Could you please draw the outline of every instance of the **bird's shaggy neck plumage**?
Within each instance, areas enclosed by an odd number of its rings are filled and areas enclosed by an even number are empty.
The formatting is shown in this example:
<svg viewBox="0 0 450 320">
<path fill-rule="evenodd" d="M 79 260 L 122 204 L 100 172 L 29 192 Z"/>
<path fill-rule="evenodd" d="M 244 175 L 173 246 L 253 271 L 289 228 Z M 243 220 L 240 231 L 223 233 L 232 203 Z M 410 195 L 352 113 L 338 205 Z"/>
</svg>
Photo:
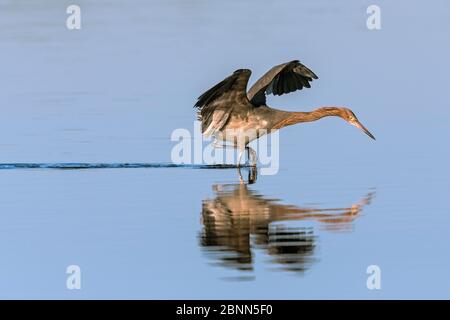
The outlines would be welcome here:
<svg viewBox="0 0 450 320">
<path fill-rule="evenodd" d="M 343 113 L 342 108 L 336 107 L 322 107 L 317 109 L 310 112 L 287 112 L 286 117 L 275 125 L 273 129 L 278 129 L 299 123 L 306 122 L 310 122 L 315 121 L 324 117 L 331 116 L 335 116 L 342 117 Z"/>
</svg>

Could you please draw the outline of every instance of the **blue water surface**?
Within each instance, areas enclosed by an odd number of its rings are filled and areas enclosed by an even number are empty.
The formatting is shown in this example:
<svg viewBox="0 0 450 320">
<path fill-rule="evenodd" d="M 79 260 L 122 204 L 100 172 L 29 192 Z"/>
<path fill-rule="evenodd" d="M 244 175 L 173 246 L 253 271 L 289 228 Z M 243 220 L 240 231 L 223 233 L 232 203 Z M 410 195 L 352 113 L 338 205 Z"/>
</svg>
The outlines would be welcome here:
<svg viewBox="0 0 450 320">
<path fill-rule="evenodd" d="M 449 1 L 376 1 L 381 8 L 382 30 L 368 30 L 366 9 L 374 1 L 275 1 L 137 1 L 76 1 L 81 8 L 82 29 L 69 31 L 66 27 L 66 9 L 73 1 L 0 1 L 0 49 L 2 61 L 0 84 L 0 298 L 85 299 L 102 298 L 151 299 L 264 299 L 358 298 L 363 299 L 422 298 L 450 298 L 450 212 L 448 203 L 450 186 L 449 149 L 450 106 L 448 97 L 450 8 Z M 284 129 L 280 132 L 280 171 L 275 175 L 259 175 L 253 184 L 246 183 L 250 168 L 241 169 L 242 183 L 236 168 L 200 170 L 196 167 L 138 166 L 113 167 L 119 164 L 166 164 L 171 162 L 171 133 L 178 128 L 194 129 L 196 97 L 238 68 L 253 69 L 252 82 L 274 65 L 298 58 L 320 76 L 312 88 L 280 97 L 268 97 L 268 104 L 281 109 L 308 111 L 320 106 L 348 106 L 377 138 L 375 142 L 340 119 L 329 118 Z M 67 266 L 78 265 L 81 269 L 81 290 L 67 290 Z M 381 268 L 381 290 L 369 290 L 366 284 L 370 264 Z M 60 168 L 58 164 L 107 164 L 85 168 Z M 10 164 L 45 164 L 49 166 L 14 167 Z"/>
</svg>

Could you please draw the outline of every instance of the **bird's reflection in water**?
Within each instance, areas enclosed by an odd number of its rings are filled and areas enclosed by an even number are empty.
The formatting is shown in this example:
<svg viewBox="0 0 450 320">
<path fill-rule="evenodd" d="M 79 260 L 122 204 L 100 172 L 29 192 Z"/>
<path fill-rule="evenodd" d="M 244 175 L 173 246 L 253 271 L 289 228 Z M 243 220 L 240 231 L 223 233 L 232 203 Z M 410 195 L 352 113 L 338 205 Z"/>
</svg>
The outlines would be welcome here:
<svg viewBox="0 0 450 320">
<path fill-rule="evenodd" d="M 254 250 L 262 250 L 271 256 L 271 261 L 283 270 L 302 272 L 308 269 L 315 260 L 316 235 L 313 227 L 300 227 L 288 226 L 286 222 L 293 221 L 312 220 L 318 222 L 325 230 L 344 231 L 351 229 L 352 223 L 360 214 L 364 206 L 368 205 L 374 196 L 374 192 L 369 193 L 358 202 L 343 208 L 311 208 L 280 204 L 276 199 L 267 198 L 250 189 L 248 185 L 256 181 L 256 169 L 251 169 L 249 175 L 248 182 L 241 181 L 239 184 L 213 185 L 214 198 L 204 200 L 202 207 L 202 219 L 203 229 L 200 235 L 200 244 L 216 263 L 230 268 L 247 271 L 253 270 L 254 264 Z"/>
</svg>

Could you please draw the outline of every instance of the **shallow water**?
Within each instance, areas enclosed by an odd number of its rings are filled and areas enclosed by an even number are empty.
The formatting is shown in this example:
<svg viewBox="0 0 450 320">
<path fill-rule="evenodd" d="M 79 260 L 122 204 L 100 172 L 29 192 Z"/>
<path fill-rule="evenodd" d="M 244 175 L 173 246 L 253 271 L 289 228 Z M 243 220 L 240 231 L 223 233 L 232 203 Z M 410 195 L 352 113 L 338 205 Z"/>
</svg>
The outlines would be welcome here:
<svg viewBox="0 0 450 320">
<path fill-rule="evenodd" d="M 65 27 L 65 10 L 70 1 L 0 1 L 0 48 L 4 62 L 0 76 L 0 170 L 0 189 L 0 298 L 341 298 L 450 298 L 449 256 L 450 216 L 448 201 L 450 178 L 448 145 L 450 114 L 447 100 L 450 6 L 446 1 L 435 1 L 433 6 L 407 1 L 378 1 L 382 11 L 382 30 L 370 31 L 365 26 L 367 2 L 347 1 L 345 6 L 325 1 L 281 1 L 261 6 L 258 1 L 211 3 L 199 1 L 137 1 L 125 7 L 120 1 L 96 2 L 78 1 L 82 9 L 82 30 L 69 32 Z M 339 119 L 326 118 L 315 123 L 289 127 L 280 132 L 280 170 L 275 176 L 258 175 L 249 168 L 215 168 L 192 165 L 182 167 L 170 166 L 171 134 L 175 128 L 193 129 L 195 97 L 239 67 L 253 69 L 252 82 L 274 64 L 298 58 L 320 76 L 308 90 L 268 99 L 271 106 L 292 110 L 309 110 L 322 105 L 347 105 L 378 139 L 374 141 Z M 66 289 L 66 267 L 78 264 L 82 271 L 82 290 Z M 382 271 L 381 290 L 367 290 L 367 266 L 378 265 Z"/>
</svg>

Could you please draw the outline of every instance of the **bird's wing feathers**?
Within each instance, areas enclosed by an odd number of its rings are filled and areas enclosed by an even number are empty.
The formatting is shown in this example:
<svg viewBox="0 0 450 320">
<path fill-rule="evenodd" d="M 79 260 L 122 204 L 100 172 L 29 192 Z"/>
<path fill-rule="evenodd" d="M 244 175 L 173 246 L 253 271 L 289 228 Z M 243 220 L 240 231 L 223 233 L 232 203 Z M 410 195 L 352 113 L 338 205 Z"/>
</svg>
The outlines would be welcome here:
<svg viewBox="0 0 450 320">
<path fill-rule="evenodd" d="M 318 78 L 313 72 L 297 60 L 293 61 L 276 66 L 271 69 L 256 82 L 251 88 L 248 93 L 248 98 L 254 106 L 258 106 L 266 104 L 266 94 L 280 95 L 300 90 L 304 87 L 310 88 L 310 82 Z"/>
<path fill-rule="evenodd" d="M 246 91 L 248 81 L 252 72 L 247 69 L 241 69 L 236 71 L 231 75 L 204 93 L 199 97 L 195 107 L 199 109 L 198 118 L 202 123 L 202 132 L 206 135 L 212 135 L 223 127 L 229 119 L 231 113 L 235 107 L 251 107 Z"/>
</svg>

